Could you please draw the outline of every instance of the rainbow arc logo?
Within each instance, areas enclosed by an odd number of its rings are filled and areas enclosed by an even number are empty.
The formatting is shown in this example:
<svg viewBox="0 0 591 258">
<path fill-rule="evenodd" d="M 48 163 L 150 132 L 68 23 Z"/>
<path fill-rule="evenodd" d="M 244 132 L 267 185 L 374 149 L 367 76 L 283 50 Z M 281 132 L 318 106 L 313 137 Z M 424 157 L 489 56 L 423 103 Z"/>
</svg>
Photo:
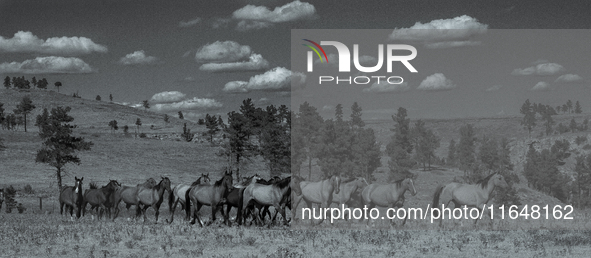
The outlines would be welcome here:
<svg viewBox="0 0 591 258">
<path fill-rule="evenodd" d="M 328 61 L 327 56 L 325 52 L 321 46 L 315 42 L 307 39 L 302 39 L 305 41 L 309 42 L 313 44 L 322 52 L 324 56 L 324 60 L 328 63 Z M 323 64 L 323 59 L 322 54 L 321 56 L 317 49 L 310 45 L 306 44 L 301 44 L 308 47 L 314 51 L 318 56 Z"/>
</svg>

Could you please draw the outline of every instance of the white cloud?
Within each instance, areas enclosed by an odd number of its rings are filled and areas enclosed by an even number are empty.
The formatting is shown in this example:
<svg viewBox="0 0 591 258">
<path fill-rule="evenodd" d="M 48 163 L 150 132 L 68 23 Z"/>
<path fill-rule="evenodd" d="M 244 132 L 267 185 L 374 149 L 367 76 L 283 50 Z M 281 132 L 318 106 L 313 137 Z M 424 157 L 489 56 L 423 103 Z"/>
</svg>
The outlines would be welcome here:
<svg viewBox="0 0 591 258">
<path fill-rule="evenodd" d="M 501 85 L 494 85 L 489 88 L 485 90 L 488 92 L 501 90 L 500 89 L 504 86 Z"/>
<path fill-rule="evenodd" d="M 150 108 L 156 111 L 162 112 L 166 112 L 184 110 L 209 110 L 222 108 L 223 104 L 213 99 L 207 98 L 199 98 L 195 97 L 191 99 L 170 103 L 155 104 Z"/>
<path fill-rule="evenodd" d="M 164 91 L 166 92 L 162 92 L 154 94 L 150 100 L 150 102 L 162 103 L 173 102 L 177 102 L 183 100 L 186 96 L 187 95 L 183 93 L 178 91 Z"/>
<path fill-rule="evenodd" d="M 231 81 L 227 83 L 226 83 L 223 89 L 223 91 L 230 93 L 245 93 L 249 92 L 246 86 L 248 83 L 249 82 L 241 81 Z"/>
<path fill-rule="evenodd" d="M 238 30 L 260 29 L 269 27 L 274 23 L 288 22 L 307 19 L 312 19 L 315 15 L 316 11 L 314 5 L 297 0 L 276 8 L 272 11 L 268 8 L 264 6 L 247 5 L 233 12 L 232 17 L 233 18 L 240 21 L 237 27 Z"/>
<path fill-rule="evenodd" d="M 179 22 L 179 27 L 191 27 L 196 25 L 202 21 L 203 20 L 199 17 L 195 17 L 197 18 L 187 21 L 183 21 Z"/>
<path fill-rule="evenodd" d="M 559 82 L 572 83 L 579 82 L 583 80 L 584 79 L 580 76 L 575 74 L 565 74 L 558 77 L 555 82 Z"/>
<path fill-rule="evenodd" d="M 512 73 L 512 75 L 533 75 L 533 74 L 541 76 L 545 76 L 554 75 L 561 72 L 565 70 L 565 69 L 562 65 L 555 63 L 549 63 L 545 62 L 547 63 L 540 63 L 534 66 L 521 69 L 521 68 L 514 69 Z"/>
<path fill-rule="evenodd" d="M 241 81 L 232 81 L 227 83 L 224 87 L 223 91 L 230 93 L 243 93 L 253 91 L 289 91 L 293 81 L 295 85 L 301 85 L 305 83 L 306 76 L 302 73 L 294 72 L 282 67 L 276 67 L 262 74 L 256 75 L 250 78 L 249 82 Z"/>
<path fill-rule="evenodd" d="M 428 23 L 424 23 L 418 22 L 414 25 L 408 28 L 395 28 L 389 37 L 392 40 L 402 40 L 417 41 L 425 43 L 427 47 L 436 48 L 441 48 L 478 45 L 479 42 L 467 40 L 481 34 L 487 33 L 488 25 L 480 23 L 476 19 L 466 15 L 462 15 L 451 19 L 444 19 L 434 20 Z"/>
<path fill-rule="evenodd" d="M 450 90 L 456 87 L 456 86 L 452 81 L 448 79 L 441 73 L 436 73 L 427 77 L 422 81 L 417 89 L 419 90 L 432 91 L 439 91 Z"/>
<path fill-rule="evenodd" d="M 383 81 L 378 84 L 379 83 L 373 83 L 371 87 L 363 89 L 363 92 L 370 93 L 399 93 L 404 92 L 410 90 L 410 86 L 409 88 L 407 81 L 400 84 L 390 84 L 386 82 Z"/>
<path fill-rule="evenodd" d="M 97 52 L 104 53 L 108 51 L 107 47 L 94 43 L 91 39 L 84 37 L 55 37 L 44 40 L 39 38 L 28 31 L 20 31 L 14 34 L 13 38 L 5 38 L 0 35 L 0 52 L 25 53 L 37 53 L 55 55 L 63 55 L 72 56 L 92 53 L 93 52 Z"/>
<path fill-rule="evenodd" d="M 546 91 L 551 89 L 550 84 L 547 83 L 547 82 L 539 81 L 532 89 L 531 87 L 531 91 Z"/>
<path fill-rule="evenodd" d="M 86 63 L 82 59 L 73 57 L 63 57 L 49 56 L 47 57 L 38 57 L 32 60 L 26 60 L 20 63 L 19 62 L 3 63 L 0 64 L 0 73 L 14 73 L 37 74 L 45 74 L 80 73 L 91 73 L 95 71 Z"/>
<path fill-rule="evenodd" d="M 158 60 L 159 59 L 153 56 L 148 56 L 146 55 L 144 50 L 140 50 L 132 53 L 128 54 L 124 57 L 122 57 L 119 61 L 120 64 L 127 65 L 140 65 L 153 64 L 157 62 Z"/>
<path fill-rule="evenodd" d="M 259 21 L 241 20 L 237 25 L 236 30 L 242 31 L 255 30 L 266 28 L 267 28 L 273 25 L 269 22 Z"/>
<path fill-rule="evenodd" d="M 240 45 L 239 43 L 232 41 L 216 41 L 216 42 L 202 46 L 196 53 L 195 56 L 196 61 L 201 62 L 233 62 L 245 59 L 251 55 L 252 53 L 250 46 L 244 45 Z"/>
<path fill-rule="evenodd" d="M 210 72 L 224 72 L 247 71 L 254 71 L 267 69 L 269 66 L 269 62 L 263 58 L 260 54 L 252 54 L 247 61 L 242 62 L 226 63 L 210 63 L 204 64 L 198 69 L 200 70 Z"/>
</svg>

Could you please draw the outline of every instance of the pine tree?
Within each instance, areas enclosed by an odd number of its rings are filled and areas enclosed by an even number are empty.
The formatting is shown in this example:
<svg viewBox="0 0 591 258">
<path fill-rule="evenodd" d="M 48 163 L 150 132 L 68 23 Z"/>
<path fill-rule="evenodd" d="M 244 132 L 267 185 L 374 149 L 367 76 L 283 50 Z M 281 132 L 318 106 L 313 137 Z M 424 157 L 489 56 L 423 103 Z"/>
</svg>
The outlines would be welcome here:
<svg viewBox="0 0 591 258">
<path fill-rule="evenodd" d="M 456 148 L 456 144 L 454 139 L 451 139 L 449 144 L 448 151 L 447 163 L 448 165 L 452 165 L 455 164 L 456 160 L 456 152 L 457 152 Z"/>
<path fill-rule="evenodd" d="M 80 164 L 80 159 L 74 154 L 78 151 L 89 150 L 94 143 L 85 140 L 81 137 L 72 136 L 72 130 L 75 126 L 68 124 L 75 119 L 68 114 L 70 107 L 63 108 L 58 106 L 57 108 L 52 108 L 51 113 L 45 121 L 40 126 L 40 135 L 43 140 L 43 148 L 37 151 L 36 162 L 40 162 L 48 164 L 56 168 L 57 184 L 59 191 L 62 187 L 62 174 L 64 166 L 69 163 Z"/>
<path fill-rule="evenodd" d="M 9 76 L 6 76 L 4 80 L 4 87 L 8 89 L 11 87 L 11 80 Z"/>
<path fill-rule="evenodd" d="M 17 106 L 17 108 L 12 111 L 16 114 L 22 114 L 24 117 L 24 129 L 26 133 L 27 131 L 27 114 L 29 114 L 32 110 L 36 108 L 36 106 L 32 104 L 32 100 L 27 96 L 24 96 L 22 100 Z"/>
<path fill-rule="evenodd" d="M 582 113 L 582 109 L 580 105 L 579 101 L 576 101 L 575 106 L 575 110 L 573 111 L 577 114 L 581 114 Z"/>
<path fill-rule="evenodd" d="M 213 136 L 220 130 L 218 127 L 217 120 L 215 116 L 211 116 L 208 114 L 206 114 L 205 121 L 206 128 L 209 130 L 207 132 L 210 136 L 210 143 L 214 142 L 213 141 Z"/>
<path fill-rule="evenodd" d="M 352 126 L 364 127 L 366 125 L 365 124 L 361 118 L 362 114 L 362 108 L 358 105 L 357 101 L 356 103 L 355 101 L 351 108 L 351 122 L 350 122 Z"/>
<path fill-rule="evenodd" d="M 530 103 L 529 99 L 527 99 L 520 109 L 520 113 L 524 115 L 524 117 L 521 122 L 521 125 L 525 127 L 524 128 L 528 130 L 528 134 L 531 139 L 531 133 L 532 129 L 536 126 L 536 117 L 535 115 L 537 111 L 534 108 Z"/>
<path fill-rule="evenodd" d="M 184 117 L 182 111 L 178 111 L 179 120 L 180 119 L 184 119 Z"/>
<path fill-rule="evenodd" d="M 393 129 L 390 130 L 394 132 L 391 140 L 386 147 L 386 152 L 390 158 L 389 167 L 391 172 L 396 175 L 405 175 L 409 173 L 409 169 L 415 165 L 415 162 L 411 159 L 410 154 L 412 152 L 413 148 L 410 137 L 410 119 L 407 118 L 407 112 L 405 108 L 400 107 L 397 112 L 392 118 L 395 124 Z"/>
</svg>

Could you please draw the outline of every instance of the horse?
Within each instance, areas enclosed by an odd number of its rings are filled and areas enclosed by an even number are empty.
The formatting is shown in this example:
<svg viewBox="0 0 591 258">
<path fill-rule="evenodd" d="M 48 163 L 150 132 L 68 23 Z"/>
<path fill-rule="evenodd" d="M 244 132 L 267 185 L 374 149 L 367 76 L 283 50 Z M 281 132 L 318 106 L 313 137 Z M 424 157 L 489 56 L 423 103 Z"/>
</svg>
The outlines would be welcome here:
<svg viewBox="0 0 591 258">
<path fill-rule="evenodd" d="M 148 208 L 151 207 L 155 210 L 155 223 L 157 223 L 159 214 L 159 208 L 162 203 L 164 199 L 163 196 L 165 190 L 172 194 L 170 186 L 171 184 L 169 177 L 162 177 L 160 182 L 156 186 L 152 187 L 146 186 L 138 186 L 137 196 L 138 204 L 138 208 L 136 211 L 136 217 L 143 213 L 144 221 L 145 223 L 146 219 L 146 215 L 145 213 Z M 141 209 L 139 204 L 145 205 Z"/>
<path fill-rule="evenodd" d="M 483 206 L 490 200 L 492 191 L 494 190 L 496 186 L 503 187 L 509 187 L 502 174 L 494 173 L 473 184 L 466 184 L 455 182 L 449 183 L 446 185 L 438 185 L 434 194 L 432 206 L 434 208 L 440 205 L 440 197 L 443 204 L 448 205 L 452 201 L 454 204 L 454 209 L 464 205 L 467 207 L 475 207 L 479 209 L 483 212 Z M 440 226 L 442 226 L 442 220 L 440 220 Z M 474 224 L 476 224 L 478 220 L 474 220 Z"/>
<path fill-rule="evenodd" d="M 296 199 L 293 203 L 294 210 L 296 209 L 299 203 L 303 199 L 306 203 L 308 208 L 312 208 L 312 204 L 314 203 L 319 205 L 319 209 L 323 207 L 328 208 L 332 202 L 333 196 L 333 192 L 338 195 L 340 191 L 341 180 L 340 176 L 334 175 L 329 178 L 318 182 L 302 181 L 300 182 L 300 186 L 302 194 L 301 196 L 296 195 Z M 322 218 L 319 223 L 323 222 Z M 309 220 L 313 223 L 312 219 Z M 293 213 L 295 216 L 295 211 Z"/>
<path fill-rule="evenodd" d="M 153 188 L 157 183 L 153 178 L 149 178 L 146 182 L 132 186 L 122 185 L 114 194 L 112 199 L 113 201 L 113 205 L 115 208 L 115 215 L 113 221 L 117 218 L 120 211 L 119 204 L 122 200 L 126 205 L 128 212 L 132 205 L 138 206 L 136 212 L 136 218 L 137 216 L 137 212 L 140 208 L 139 204 L 139 200 L 137 198 L 137 194 L 139 187 L 149 188 Z"/>
<path fill-rule="evenodd" d="M 182 183 L 175 186 L 172 191 L 169 195 L 169 210 L 171 213 L 171 220 L 167 223 L 172 223 L 174 218 L 174 214 L 177 204 L 180 203 L 183 210 L 186 210 L 186 202 L 185 195 L 192 185 L 193 186 L 200 184 L 209 184 L 210 182 L 209 174 L 204 174 L 202 173 L 200 177 L 190 185 L 184 184 Z M 186 220 L 189 220 L 190 215 L 186 216 Z"/>
<path fill-rule="evenodd" d="M 191 208 L 191 201 L 195 206 L 193 209 L 193 218 L 190 223 L 195 225 L 195 221 L 198 220 L 201 227 L 203 227 L 203 223 L 198 214 L 198 212 L 203 205 L 211 206 L 212 214 L 212 220 L 208 223 L 211 224 L 216 220 L 215 215 L 220 207 L 223 203 L 224 199 L 233 188 L 233 180 L 231 171 L 226 171 L 223 177 L 212 185 L 206 185 L 200 184 L 193 186 L 187 191 L 185 196 L 186 202 L 186 210 L 188 214 L 190 214 Z M 222 215 L 224 215 L 222 208 Z"/>
<path fill-rule="evenodd" d="M 262 207 L 255 207 L 259 209 L 259 216 L 262 218 L 263 222 L 267 214 L 268 214 L 270 219 L 271 217 L 273 222 L 278 213 L 276 212 L 274 218 L 271 214 L 269 210 L 269 207 L 271 206 L 265 205 L 258 205 Z M 256 181 L 257 183 L 262 184 L 269 185 L 273 184 L 282 180 L 279 176 L 275 176 L 268 180 L 266 180 L 262 179 L 262 178 Z"/>
<path fill-rule="evenodd" d="M 243 193 L 246 187 L 251 184 L 261 179 L 259 175 L 256 174 L 250 177 L 242 178 L 244 179 L 241 185 L 235 186 L 233 190 L 229 192 L 226 198 L 226 217 L 227 221 L 225 221 L 228 225 L 232 225 L 228 218 L 232 207 L 237 207 L 237 215 L 235 221 L 241 226 L 243 222 L 243 208 L 242 210 Z"/>
<path fill-rule="evenodd" d="M 392 208 L 396 207 L 400 200 L 404 197 L 404 193 L 408 190 L 410 190 L 413 197 L 417 192 L 414 185 L 413 179 L 409 177 L 398 180 L 391 184 L 379 184 L 375 183 L 371 184 L 363 189 L 362 194 L 362 198 L 364 203 L 368 209 L 372 209 L 376 206 Z M 404 220 L 402 225 L 404 225 L 407 217 L 405 216 Z M 368 224 L 370 222 L 368 219 Z"/>
<path fill-rule="evenodd" d="M 82 185 L 83 177 L 79 179 L 79 178 L 75 177 L 75 182 L 74 186 L 63 186 L 60 192 L 59 200 L 60 206 L 60 214 L 63 215 L 63 210 L 64 204 L 66 207 L 66 211 L 69 207 L 70 211 L 70 216 L 73 216 L 73 210 L 75 206 L 77 208 L 76 215 L 77 218 L 80 218 L 81 214 L 81 208 L 83 200 Z"/>
<path fill-rule="evenodd" d="M 343 180 L 340 185 L 339 191 L 338 195 L 333 193 L 332 203 L 336 203 L 339 208 L 343 205 L 349 206 L 351 200 L 354 193 L 360 190 L 369 185 L 366 180 L 362 177 L 354 177 L 349 179 Z"/>
<path fill-rule="evenodd" d="M 266 206 L 274 206 L 275 210 L 280 212 L 284 219 L 284 223 L 287 224 L 287 219 L 285 213 L 286 197 L 290 195 L 291 191 L 290 183 L 291 181 L 291 177 L 288 177 L 278 182 L 268 185 L 257 183 L 252 184 L 246 187 L 243 194 L 243 209 L 247 208 L 251 204 L 251 200 L 255 204 Z M 256 216 L 258 222 L 260 223 L 260 216 Z"/>
<path fill-rule="evenodd" d="M 98 214 L 99 220 L 103 212 L 103 211 L 107 211 L 110 217 L 110 207 L 112 206 L 111 197 L 116 190 L 122 185 L 115 180 L 111 180 L 108 184 L 104 186 L 100 189 L 97 189 L 96 185 L 92 183 L 90 185 L 90 189 L 85 190 L 84 195 L 84 201 L 82 205 L 83 215 L 85 215 L 86 209 L 85 209 L 87 204 L 91 204 L 91 210 L 95 208 L 99 209 Z"/>
</svg>

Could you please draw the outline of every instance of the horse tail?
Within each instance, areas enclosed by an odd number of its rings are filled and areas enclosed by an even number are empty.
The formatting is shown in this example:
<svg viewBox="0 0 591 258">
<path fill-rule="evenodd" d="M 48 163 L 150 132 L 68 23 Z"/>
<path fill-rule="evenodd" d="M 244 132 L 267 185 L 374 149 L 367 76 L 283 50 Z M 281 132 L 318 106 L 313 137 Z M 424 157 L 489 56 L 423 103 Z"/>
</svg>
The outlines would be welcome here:
<svg viewBox="0 0 591 258">
<path fill-rule="evenodd" d="M 172 207 L 175 200 L 174 194 L 175 196 L 175 191 L 174 191 L 176 188 L 177 187 L 173 188 L 173 191 L 169 192 L 168 204 L 169 206 L 169 211 L 172 211 Z"/>
<path fill-rule="evenodd" d="M 191 207 L 190 192 L 193 188 L 194 187 L 190 187 L 190 188 L 186 190 L 185 195 L 185 208 L 186 216 L 189 217 L 191 216 L 190 211 L 191 211 Z"/>
<path fill-rule="evenodd" d="M 436 188 L 433 199 L 432 208 L 436 208 L 439 204 L 439 202 L 440 196 L 444 188 L 444 186 L 442 185 L 440 185 Z M 440 215 L 436 212 L 439 210 L 434 210 L 433 216 L 438 216 Z"/>
</svg>

